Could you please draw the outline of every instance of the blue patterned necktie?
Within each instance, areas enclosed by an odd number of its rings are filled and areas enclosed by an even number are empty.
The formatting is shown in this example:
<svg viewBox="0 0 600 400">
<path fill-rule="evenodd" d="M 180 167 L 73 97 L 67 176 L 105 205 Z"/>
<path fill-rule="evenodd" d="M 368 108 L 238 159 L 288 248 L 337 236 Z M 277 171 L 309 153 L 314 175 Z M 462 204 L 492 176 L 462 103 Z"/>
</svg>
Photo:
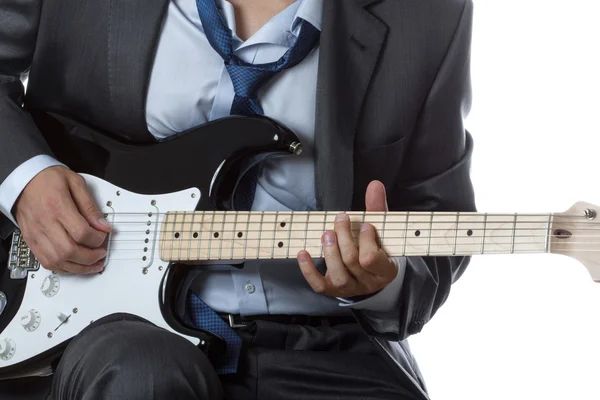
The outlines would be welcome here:
<svg viewBox="0 0 600 400">
<path fill-rule="evenodd" d="M 280 71 L 297 65 L 309 54 L 319 41 L 320 31 L 306 21 L 302 20 L 299 36 L 291 47 L 278 61 L 265 64 L 248 64 L 233 54 L 232 37 L 232 32 L 226 25 L 216 5 L 216 0 L 196 0 L 199 14 L 205 33 L 209 42 L 218 54 L 224 59 L 225 65 L 233 83 L 235 94 L 230 114 L 246 116 L 257 115 L 265 115 L 258 99 L 258 90 Z M 227 349 L 220 364 L 215 368 L 218 374 L 236 373 L 241 346 L 241 339 L 227 323 L 196 295 L 189 293 L 186 306 L 186 315 L 194 326 L 219 335 L 227 342 Z M 258 174 L 258 167 L 253 167 L 246 174 L 239 184 L 236 191 L 235 206 L 236 210 L 250 210 L 254 196 Z"/>
<path fill-rule="evenodd" d="M 227 70 L 234 86 L 235 95 L 230 114 L 235 115 L 265 115 L 258 99 L 258 90 L 279 72 L 292 67 L 304 60 L 317 44 L 320 36 L 320 31 L 305 20 L 301 20 L 300 32 L 294 43 L 290 48 L 278 61 L 264 64 L 251 64 L 242 60 L 234 54 L 232 32 L 227 26 L 222 15 L 217 8 L 216 0 L 196 0 L 198 11 L 205 33 L 210 44 L 223 59 Z"/>
</svg>

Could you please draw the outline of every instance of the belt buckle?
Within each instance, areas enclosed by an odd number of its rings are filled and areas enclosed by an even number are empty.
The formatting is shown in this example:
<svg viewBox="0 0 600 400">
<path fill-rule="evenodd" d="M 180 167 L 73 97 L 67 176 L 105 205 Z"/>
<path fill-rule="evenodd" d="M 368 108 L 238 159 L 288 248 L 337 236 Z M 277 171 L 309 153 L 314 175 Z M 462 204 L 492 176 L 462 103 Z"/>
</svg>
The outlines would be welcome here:
<svg viewBox="0 0 600 400">
<path fill-rule="evenodd" d="M 236 316 L 232 314 L 228 314 L 228 319 L 230 327 L 235 329 L 236 328 L 241 328 L 246 326 L 246 324 L 242 322 L 236 322 L 235 318 Z"/>
</svg>

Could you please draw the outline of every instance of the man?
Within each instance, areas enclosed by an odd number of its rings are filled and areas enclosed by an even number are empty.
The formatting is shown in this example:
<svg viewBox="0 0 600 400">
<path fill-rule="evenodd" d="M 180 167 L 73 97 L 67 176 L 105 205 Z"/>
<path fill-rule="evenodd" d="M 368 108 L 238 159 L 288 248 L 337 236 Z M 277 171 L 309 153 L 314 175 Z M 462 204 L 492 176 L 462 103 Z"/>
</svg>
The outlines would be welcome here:
<svg viewBox="0 0 600 400">
<path fill-rule="evenodd" d="M 472 142 L 462 123 L 470 105 L 469 66 L 472 7 L 471 0 L 425 0 L 416 2 L 393 0 L 150 0 L 83 2 L 76 0 L 4 0 L 0 9 L 0 209 L 6 217 L 0 228 L 5 238 L 18 223 L 30 247 L 48 270 L 87 274 L 102 271 L 103 243 L 109 229 L 77 174 L 56 162 L 28 110 L 46 110 L 62 113 L 129 142 L 147 143 L 231 114 L 265 114 L 297 132 L 308 150 L 300 157 L 262 162 L 254 177 L 246 177 L 252 188 L 251 210 L 384 210 L 473 211 L 474 205 L 469 169 Z M 281 263 L 247 263 L 240 272 L 227 268 L 195 271 L 188 285 L 195 298 L 183 287 L 182 300 L 194 298 L 187 313 L 200 303 L 223 315 L 242 315 L 247 327 L 234 329 L 243 345 L 230 370 L 215 370 L 201 352 L 185 340 L 130 316 L 117 316 L 91 325 L 69 344 L 53 378 L 35 383 L 50 386 L 51 399 L 141 398 L 280 399 L 286 398 L 427 399 L 426 388 L 405 339 L 421 330 L 447 298 L 452 283 L 463 273 L 469 259 L 461 257 L 389 257 L 377 246 L 374 228 L 365 224 L 356 245 L 351 238 L 348 219 L 340 213 L 333 231 L 324 233 L 325 276 L 306 252 L 299 253 L 296 268 L 281 268 Z M 250 69 L 270 64 L 261 86 L 252 89 L 235 74 L 239 65 Z M 26 97 L 19 77 L 29 69 L 29 83 Z"/>
</svg>

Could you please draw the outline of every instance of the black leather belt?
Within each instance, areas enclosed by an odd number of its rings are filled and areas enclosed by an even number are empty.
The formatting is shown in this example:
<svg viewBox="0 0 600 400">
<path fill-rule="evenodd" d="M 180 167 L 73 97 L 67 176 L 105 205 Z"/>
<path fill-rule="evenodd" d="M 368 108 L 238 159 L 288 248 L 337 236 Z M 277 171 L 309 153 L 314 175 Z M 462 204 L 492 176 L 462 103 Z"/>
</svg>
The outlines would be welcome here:
<svg viewBox="0 0 600 400">
<path fill-rule="evenodd" d="M 289 324 L 315 326 L 330 326 L 342 324 L 356 323 L 356 319 L 352 316 L 319 316 L 297 315 L 263 315 L 243 316 L 225 313 L 218 313 L 232 328 L 239 328 L 244 327 L 257 320 L 267 321 L 285 324 Z"/>
</svg>

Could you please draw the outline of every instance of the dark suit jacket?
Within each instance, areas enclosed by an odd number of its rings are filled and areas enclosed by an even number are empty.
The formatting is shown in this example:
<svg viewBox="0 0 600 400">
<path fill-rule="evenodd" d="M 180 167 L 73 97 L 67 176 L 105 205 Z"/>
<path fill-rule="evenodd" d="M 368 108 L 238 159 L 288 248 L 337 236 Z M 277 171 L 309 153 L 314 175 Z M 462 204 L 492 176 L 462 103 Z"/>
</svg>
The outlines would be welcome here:
<svg viewBox="0 0 600 400">
<path fill-rule="evenodd" d="M 379 179 L 387 186 L 390 210 L 474 211 L 475 207 L 469 172 L 472 140 L 462 124 L 470 104 L 469 63 L 473 5 L 472 0 L 325 0 L 318 82 L 316 134 L 316 194 L 319 207 L 328 210 L 364 209 L 364 192 L 369 181 Z M 154 140 L 145 127 L 145 98 L 154 54 L 168 0 L 116 0 L 94 1 L 70 0 L 2 0 L 0 7 L 0 182 L 22 163 L 38 154 L 51 154 L 27 109 L 49 110 L 72 116 L 102 130 L 138 143 Z M 359 321 L 386 353 L 392 356 L 419 392 L 424 388 L 418 369 L 403 340 L 421 330 L 447 298 L 452 284 L 466 269 L 468 257 L 409 257 L 399 307 L 392 313 L 355 312 Z M 5 238 L 13 228 L 6 218 L 0 220 L 0 231 Z M 19 76 L 29 69 L 28 91 L 25 97 Z"/>
</svg>

